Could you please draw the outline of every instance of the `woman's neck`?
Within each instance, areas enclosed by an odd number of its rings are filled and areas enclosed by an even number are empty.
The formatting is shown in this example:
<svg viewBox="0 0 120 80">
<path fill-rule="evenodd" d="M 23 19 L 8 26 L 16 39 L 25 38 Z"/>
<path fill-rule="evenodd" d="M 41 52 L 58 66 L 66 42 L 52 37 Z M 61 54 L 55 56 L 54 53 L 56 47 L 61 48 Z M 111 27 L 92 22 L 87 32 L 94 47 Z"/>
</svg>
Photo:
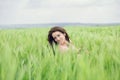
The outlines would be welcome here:
<svg viewBox="0 0 120 80">
<path fill-rule="evenodd" d="M 65 43 L 59 45 L 59 48 L 60 52 L 64 52 L 68 51 L 69 47 L 69 45 L 70 43 L 66 41 L 67 42 L 63 42 Z"/>
</svg>

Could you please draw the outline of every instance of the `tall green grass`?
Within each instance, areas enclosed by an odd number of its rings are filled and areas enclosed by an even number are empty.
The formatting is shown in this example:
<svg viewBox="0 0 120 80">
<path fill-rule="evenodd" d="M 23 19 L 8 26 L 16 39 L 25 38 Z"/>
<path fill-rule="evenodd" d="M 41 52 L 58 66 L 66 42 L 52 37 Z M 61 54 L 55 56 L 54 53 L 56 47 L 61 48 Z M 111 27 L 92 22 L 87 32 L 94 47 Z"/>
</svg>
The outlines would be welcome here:
<svg viewBox="0 0 120 80">
<path fill-rule="evenodd" d="M 18 29 L 0 30 L 0 80 L 120 80 L 120 26 L 117 26 L 113 27 L 65 27 L 72 41 L 72 42 L 76 47 L 81 48 L 81 52 L 78 53 L 81 55 L 77 55 L 75 51 L 69 51 L 69 52 L 65 54 L 61 54 L 57 51 L 56 50 L 56 54 L 54 57 L 52 50 L 48 45 L 47 39 L 47 35 L 50 28 L 50 27 L 46 28 Z"/>
</svg>

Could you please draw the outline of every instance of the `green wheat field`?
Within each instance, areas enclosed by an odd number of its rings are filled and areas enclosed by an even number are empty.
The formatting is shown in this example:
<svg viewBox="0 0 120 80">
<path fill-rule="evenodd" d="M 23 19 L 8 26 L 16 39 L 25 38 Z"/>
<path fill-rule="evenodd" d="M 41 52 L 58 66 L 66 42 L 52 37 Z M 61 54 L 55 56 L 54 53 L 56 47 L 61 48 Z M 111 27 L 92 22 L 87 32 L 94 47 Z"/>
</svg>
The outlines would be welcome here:
<svg viewBox="0 0 120 80">
<path fill-rule="evenodd" d="M 79 53 L 75 51 L 70 51 L 64 54 L 60 54 L 57 50 L 55 55 L 54 56 L 52 50 L 50 47 L 47 41 L 47 37 L 50 27 L 31 28 L 17 29 L 8 29 L 0 30 L 0 80 L 120 80 L 120 26 L 110 26 L 90 27 L 80 27 L 82 26 L 76 27 L 71 26 L 67 26 L 65 27 L 64 27 L 67 31 L 73 44 L 78 48 L 81 48 L 81 51 Z"/>
</svg>

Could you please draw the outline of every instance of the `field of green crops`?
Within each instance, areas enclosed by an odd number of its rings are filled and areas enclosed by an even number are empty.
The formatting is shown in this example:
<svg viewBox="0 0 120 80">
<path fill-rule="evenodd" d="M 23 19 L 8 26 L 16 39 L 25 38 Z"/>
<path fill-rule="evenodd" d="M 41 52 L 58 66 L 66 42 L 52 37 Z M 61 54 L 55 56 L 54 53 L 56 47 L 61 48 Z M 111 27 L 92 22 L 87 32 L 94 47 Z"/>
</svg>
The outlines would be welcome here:
<svg viewBox="0 0 120 80">
<path fill-rule="evenodd" d="M 47 35 L 50 28 L 51 27 L 42 28 L 44 27 L 38 28 L 18 29 L 8 29 L 0 30 L 0 80 L 120 80 L 120 26 L 115 26 L 107 27 L 109 26 L 106 26 L 102 27 L 64 27 L 67 31 L 73 43 L 77 48 L 81 48 L 81 52 L 79 52 L 80 56 L 74 51 L 69 51 L 68 53 L 62 54 L 61 54 L 57 51 L 56 50 L 56 55 L 54 56 L 52 51 L 48 44 L 47 39 Z"/>
</svg>

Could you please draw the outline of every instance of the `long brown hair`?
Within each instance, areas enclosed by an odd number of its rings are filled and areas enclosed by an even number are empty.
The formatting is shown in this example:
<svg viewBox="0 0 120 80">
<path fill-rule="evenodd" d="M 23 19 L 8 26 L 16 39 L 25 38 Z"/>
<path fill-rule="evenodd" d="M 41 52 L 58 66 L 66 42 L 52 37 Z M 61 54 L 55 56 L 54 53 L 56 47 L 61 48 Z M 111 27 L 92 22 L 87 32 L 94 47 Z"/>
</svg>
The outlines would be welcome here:
<svg viewBox="0 0 120 80">
<path fill-rule="evenodd" d="M 57 45 L 57 43 L 52 36 L 52 33 L 58 31 L 64 34 L 66 34 L 65 37 L 65 38 L 69 43 L 70 41 L 69 37 L 65 29 L 61 27 L 57 26 L 54 27 L 52 27 L 49 32 L 48 35 L 48 41 L 51 46 L 53 46 L 53 42 L 54 43 Z"/>
</svg>

